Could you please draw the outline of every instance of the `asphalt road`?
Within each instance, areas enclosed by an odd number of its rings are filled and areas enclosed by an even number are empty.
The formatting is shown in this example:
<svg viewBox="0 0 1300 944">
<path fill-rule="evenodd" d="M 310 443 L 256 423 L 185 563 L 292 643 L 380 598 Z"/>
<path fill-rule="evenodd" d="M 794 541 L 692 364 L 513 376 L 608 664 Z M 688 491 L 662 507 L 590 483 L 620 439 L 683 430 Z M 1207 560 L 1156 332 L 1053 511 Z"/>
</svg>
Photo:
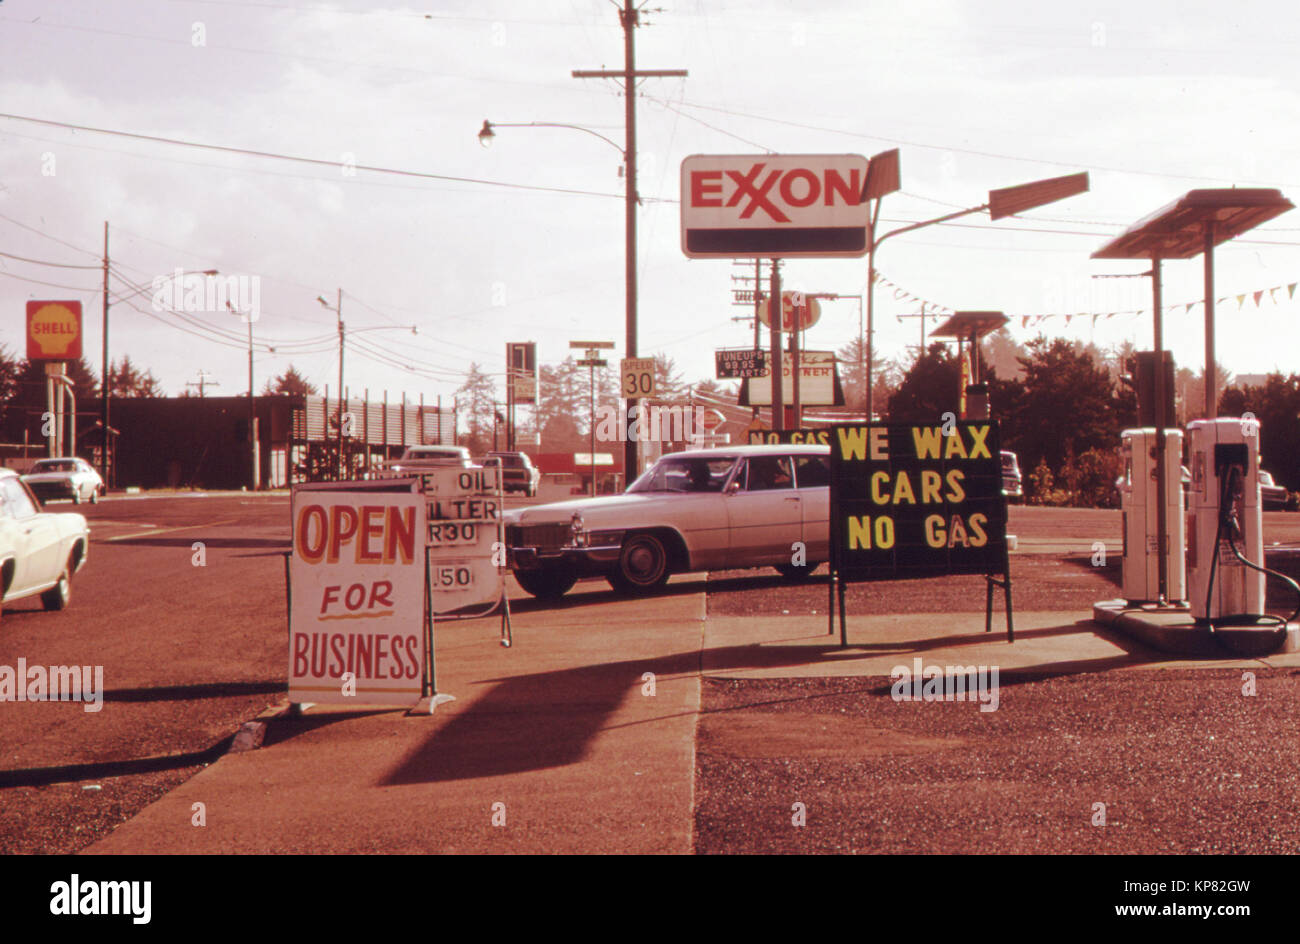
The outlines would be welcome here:
<svg viewBox="0 0 1300 944">
<path fill-rule="evenodd" d="M 0 706 L 0 852 L 66 852 L 81 849 L 217 758 L 238 726 L 282 699 L 286 684 L 284 558 L 290 532 L 287 495 L 115 497 L 80 509 L 92 523 L 92 546 L 88 563 L 74 581 L 71 607 L 60 613 L 44 613 L 35 599 L 7 606 L 0 621 L 0 664 L 103 665 L 106 710 L 88 713 L 77 703 L 19 703 Z M 1012 559 L 1017 589 L 1039 609 L 1078 609 L 1081 602 L 1117 595 L 1119 513 L 1016 507 L 1010 522 L 1025 549 L 1055 549 L 1051 557 L 1020 553 Z M 778 612 L 793 605 L 814 612 L 824 598 L 824 586 L 809 584 L 795 591 L 773 572 L 715 575 L 708 588 L 709 613 Z M 705 852 L 755 848 L 750 841 L 716 830 L 709 771 L 723 769 L 701 752 L 701 834 Z M 916 612 L 933 591 L 915 583 L 870 605 Z M 1266 515 L 1267 540 L 1300 545 L 1300 515 Z M 1144 703 L 1150 692 L 1140 686 L 1117 684 L 1106 692 L 1118 702 Z M 1087 559 L 1096 540 L 1115 550 L 1106 568 L 1093 568 Z M 592 607 L 594 625 L 609 594 L 566 604 Z M 752 808 L 731 811 L 749 817 Z"/>
</svg>

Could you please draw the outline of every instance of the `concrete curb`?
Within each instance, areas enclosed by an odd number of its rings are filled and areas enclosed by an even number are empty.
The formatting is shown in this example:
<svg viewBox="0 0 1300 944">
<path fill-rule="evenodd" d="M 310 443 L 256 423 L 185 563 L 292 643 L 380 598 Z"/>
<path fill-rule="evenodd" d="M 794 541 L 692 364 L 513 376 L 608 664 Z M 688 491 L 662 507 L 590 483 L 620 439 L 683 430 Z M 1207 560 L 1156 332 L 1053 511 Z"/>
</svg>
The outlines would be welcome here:
<svg viewBox="0 0 1300 944">
<path fill-rule="evenodd" d="M 1153 606 L 1130 606 L 1125 599 L 1097 602 L 1093 608 L 1093 620 L 1157 650 L 1190 658 L 1261 657 L 1274 654 L 1300 652 L 1300 624 L 1289 622 L 1284 633 L 1267 621 L 1259 620 L 1249 625 L 1211 627 L 1205 623 L 1197 623 L 1186 608 L 1157 608 Z"/>
</svg>

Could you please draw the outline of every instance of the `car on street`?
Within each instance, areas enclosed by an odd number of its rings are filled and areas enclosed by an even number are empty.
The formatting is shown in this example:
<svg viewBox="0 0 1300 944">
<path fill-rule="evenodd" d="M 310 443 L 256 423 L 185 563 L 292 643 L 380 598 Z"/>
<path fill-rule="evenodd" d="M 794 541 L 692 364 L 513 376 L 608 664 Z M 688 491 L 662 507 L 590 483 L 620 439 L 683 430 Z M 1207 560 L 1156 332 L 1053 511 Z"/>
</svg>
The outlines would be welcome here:
<svg viewBox="0 0 1300 944">
<path fill-rule="evenodd" d="M 1288 490 L 1276 484 L 1270 472 L 1261 469 L 1258 473 L 1262 510 L 1290 510 L 1295 507 L 1295 499 Z"/>
<path fill-rule="evenodd" d="M 56 457 L 37 461 L 22 478 L 41 503 L 61 499 L 70 500 L 77 504 L 87 500 L 95 504 L 104 490 L 104 484 L 98 472 L 85 460 L 75 457 Z"/>
<path fill-rule="evenodd" d="M 422 471 L 432 468 L 458 467 L 469 468 L 474 465 L 468 447 L 443 445 L 411 445 L 406 448 L 401 457 L 387 464 L 380 473 L 381 477 L 409 474 L 418 474 Z"/>
<path fill-rule="evenodd" d="M 71 578 L 86 562 L 89 544 L 89 531 L 85 517 L 76 513 L 55 513 L 42 511 L 40 504 L 15 470 L 0 469 L 0 600 L 5 604 L 21 598 L 39 595 L 45 610 L 61 610 L 69 603 Z"/>
<path fill-rule="evenodd" d="M 514 491 L 522 492 L 526 497 L 533 497 L 537 494 L 541 473 L 532 463 L 529 457 L 524 452 L 502 452 L 494 451 L 487 453 L 483 464 L 490 464 L 492 459 L 500 459 L 503 490 L 508 493 Z"/>
<path fill-rule="evenodd" d="M 1003 482 L 1003 492 L 1009 500 L 1018 501 L 1023 498 L 1023 487 L 1022 476 L 1016 453 L 1004 450 L 1000 454 L 1001 470 Z"/>
<path fill-rule="evenodd" d="M 773 566 L 790 580 L 805 577 L 829 557 L 829 446 L 792 444 L 725 447 L 685 451 L 663 456 L 622 494 L 550 503 L 507 512 L 505 521 L 510 563 L 516 579 L 526 592 L 541 598 L 559 598 L 582 576 L 602 576 L 618 591 L 632 595 L 657 590 L 674 573 Z M 803 562 L 794 563 L 796 541 L 805 547 Z"/>
</svg>

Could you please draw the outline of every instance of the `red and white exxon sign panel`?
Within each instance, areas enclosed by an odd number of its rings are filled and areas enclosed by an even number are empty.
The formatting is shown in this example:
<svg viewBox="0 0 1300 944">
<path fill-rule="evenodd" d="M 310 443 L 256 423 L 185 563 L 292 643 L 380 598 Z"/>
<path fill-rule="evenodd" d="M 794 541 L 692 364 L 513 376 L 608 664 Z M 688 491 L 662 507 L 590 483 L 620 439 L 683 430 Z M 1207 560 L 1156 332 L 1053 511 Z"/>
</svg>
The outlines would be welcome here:
<svg viewBox="0 0 1300 944">
<path fill-rule="evenodd" d="M 866 179 L 868 158 L 858 155 L 694 155 L 683 160 L 681 178 L 682 246 L 689 257 L 726 257 L 863 256 L 867 251 L 868 203 L 859 200 Z"/>
</svg>

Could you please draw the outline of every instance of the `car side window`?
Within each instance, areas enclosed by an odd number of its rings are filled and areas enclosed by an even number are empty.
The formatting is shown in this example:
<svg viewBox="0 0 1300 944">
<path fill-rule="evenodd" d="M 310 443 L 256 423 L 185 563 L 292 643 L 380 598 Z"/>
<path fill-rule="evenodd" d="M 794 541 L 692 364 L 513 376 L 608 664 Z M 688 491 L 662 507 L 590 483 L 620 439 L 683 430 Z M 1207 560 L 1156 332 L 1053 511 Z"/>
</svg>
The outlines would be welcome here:
<svg viewBox="0 0 1300 944">
<path fill-rule="evenodd" d="M 746 491 L 762 491 L 794 488 L 790 460 L 788 456 L 753 456 L 748 459 L 746 465 L 746 483 L 744 487 Z"/>
<path fill-rule="evenodd" d="M 797 487 L 801 489 L 805 488 L 829 486 L 830 480 L 829 457 L 818 455 L 804 455 L 796 457 L 796 465 Z"/>
<path fill-rule="evenodd" d="M 0 494 L 3 498 L 5 515 L 19 520 L 36 515 L 40 511 L 19 481 L 13 477 L 0 481 Z"/>
</svg>

